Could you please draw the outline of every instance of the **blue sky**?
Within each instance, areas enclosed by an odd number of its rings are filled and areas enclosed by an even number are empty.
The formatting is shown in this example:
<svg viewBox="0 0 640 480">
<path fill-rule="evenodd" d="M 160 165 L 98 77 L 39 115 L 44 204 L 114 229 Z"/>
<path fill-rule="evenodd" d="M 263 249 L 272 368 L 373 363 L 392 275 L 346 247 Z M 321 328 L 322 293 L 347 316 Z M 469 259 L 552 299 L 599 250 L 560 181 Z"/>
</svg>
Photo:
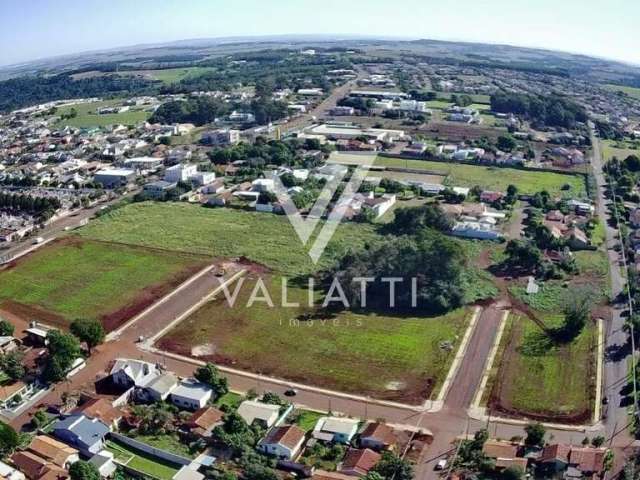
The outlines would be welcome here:
<svg viewBox="0 0 640 480">
<path fill-rule="evenodd" d="M 640 0 L 610 0 L 606 2 L 591 0 L 339 0 L 14 0 L 0 0 L 0 64 L 8 64 L 57 55 L 137 44 L 186 39 L 241 35 L 298 34 L 358 34 L 475 41 L 539 47 L 595 55 L 640 64 Z"/>
</svg>

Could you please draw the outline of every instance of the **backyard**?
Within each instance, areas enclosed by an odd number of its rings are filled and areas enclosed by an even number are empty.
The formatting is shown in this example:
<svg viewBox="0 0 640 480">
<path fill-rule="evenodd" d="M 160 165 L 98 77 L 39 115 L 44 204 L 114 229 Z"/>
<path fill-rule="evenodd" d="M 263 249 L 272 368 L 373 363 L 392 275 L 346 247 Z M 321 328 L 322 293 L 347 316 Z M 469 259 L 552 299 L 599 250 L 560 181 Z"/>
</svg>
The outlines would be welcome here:
<svg viewBox="0 0 640 480">
<path fill-rule="evenodd" d="M 143 474 L 159 480 L 171 480 L 178 471 L 178 466 L 166 462 L 140 451 L 135 450 L 119 442 L 109 439 L 106 443 L 106 449 L 114 454 L 115 459 L 119 462 L 134 470 Z"/>
<path fill-rule="evenodd" d="M 91 318 L 100 319 L 109 331 L 144 308 L 206 265 L 207 258 L 197 255 L 170 252 L 154 249 L 88 240 L 72 236 L 46 246 L 12 263 L 0 271 L 0 307 L 28 320 L 36 319 L 63 327 L 76 318 Z"/>
<path fill-rule="evenodd" d="M 276 306 L 272 307 L 260 300 L 248 305 L 258 277 L 253 277 L 240 284 L 236 301 L 230 307 L 223 295 L 205 305 L 158 341 L 162 349 L 281 378 L 333 389 L 384 398 L 419 403 L 436 391 L 444 379 L 454 355 L 455 349 L 443 348 L 443 342 L 455 343 L 462 336 L 468 321 L 468 310 L 463 308 L 439 317 L 398 317 L 346 311 L 332 314 L 308 306 L 308 289 L 290 286 L 286 291 L 287 302 L 300 303 L 298 307 L 283 307 L 281 279 L 265 277 L 265 285 Z M 231 286 L 230 295 L 235 294 L 235 286 Z"/>
</svg>

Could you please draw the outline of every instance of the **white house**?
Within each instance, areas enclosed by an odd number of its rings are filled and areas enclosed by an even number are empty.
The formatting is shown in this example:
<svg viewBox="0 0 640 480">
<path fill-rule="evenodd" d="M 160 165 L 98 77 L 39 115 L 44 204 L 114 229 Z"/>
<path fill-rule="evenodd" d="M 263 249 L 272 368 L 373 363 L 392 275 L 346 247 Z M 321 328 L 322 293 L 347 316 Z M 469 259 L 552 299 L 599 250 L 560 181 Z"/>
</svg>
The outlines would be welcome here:
<svg viewBox="0 0 640 480">
<path fill-rule="evenodd" d="M 293 424 L 287 426 L 282 426 L 271 429 L 264 439 L 259 442 L 258 449 L 267 454 L 272 455 L 280 459 L 292 460 L 296 457 L 305 441 L 305 432 Z"/>
<path fill-rule="evenodd" d="M 178 385 L 178 379 L 172 372 L 168 372 L 158 376 L 147 384 L 145 387 L 145 392 L 150 399 L 157 402 L 166 400 L 167 398 Z"/>
<path fill-rule="evenodd" d="M 336 417 L 323 417 L 318 420 L 313 431 L 313 437 L 322 441 L 348 444 L 357 433 L 359 421 L 355 419 Z"/>
<path fill-rule="evenodd" d="M 111 377 L 114 384 L 129 388 L 133 386 L 140 387 L 144 387 L 153 380 L 160 375 L 160 371 L 157 366 L 148 362 L 132 359 L 116 359 L 116 360 L 110 372 Z"/>
<path fill-rule="evenodd" d="M 3 462 L 0 462 L 0 478 L 8 480 L 25 480 L 25 475 L 18 470 L 10 466 Z"/>
<path fill-rule="evenodd" d="M 213 392 L 211 388 L 205 384 L 197 381 L 194 379 L 187 379 L 180 382 L 170 393 L 171 402 L 178 407 L 192 410 L 196 410 L 205 406 L 212 396 Z"/>
<path fill-rule="evenodd" d="M 116 472 L 117 466 L 114 461 L 114 454 L 107 450 L 102 450 L 89 459 L 89 463 L 93 464 L 98 470 L 102 478 L 107 478 L 111 477 Z"/>
<path fill-rule="evenodd" d="M 197 165 L 193 164 L 178 164 L 165 169 L 164 181 L 171 183 L 175 183 L 187 181 L 192 177 L 197 174 Z"/>
<path fill-rule="evenodd" d="M 240 134 L 239 130 L 231 129 L 216 129 L 218 130 L 213 130 L 203 133 L 201 138 L 202 142 L 207 144 L 219 146 L 237 144 L 240 140 Z"/>
<path fill-rule="evenodd" d="M 268 404 L 253 400 L 247 400 L 242 402 L 238 408 L 237 412 L 245 421 L 248 425 L 252 425 L 256 421 L 260 422 L 267 428 L 273 427 L 280 414 L 280 407 L 277 405 Z"/>
</svg>

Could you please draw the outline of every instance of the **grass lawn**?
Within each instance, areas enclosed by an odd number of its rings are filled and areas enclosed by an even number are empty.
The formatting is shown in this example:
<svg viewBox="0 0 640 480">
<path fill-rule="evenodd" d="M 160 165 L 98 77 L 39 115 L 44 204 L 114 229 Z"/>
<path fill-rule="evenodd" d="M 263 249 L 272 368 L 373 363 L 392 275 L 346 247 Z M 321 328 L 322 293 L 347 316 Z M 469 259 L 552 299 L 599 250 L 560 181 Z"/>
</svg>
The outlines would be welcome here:
<svg viewBox="0 0 640 480">
<path fill-rule="evenodd" d="M 292 415 L 295 419 L 293 423 L 305 432 L 309 432 L 313 430 L 319 419 L 326 415 L 321 413 L 312 411 L 304 410 L 298 410 Z"/>
<path fill-rule="evenodd" d="M 214 360 L 240 368 L 301 382 L 354 393 L 419 402 L 437 388 L 444 378 L 454 355 L 440 348 L 440 342 L 460 339 L 468 322 L 468 310 L 460 309 L 440 317 L 425 318 L 397 317 L 349 312 L 320 316 L 320 312 L 307 308 L 308 290 L 289 286 L 286 301 L 300 303 L 299 307 L 281 307 L 281 278 L 267 278 L 265 284 L 276 308 L 259 301 L 248 307 L 248 302 L 257 280 L 249 277 L 241 287 L 235 304 L 231 308 L 223 295 L 204 306 L 172 330 L 159 341 L 162 348 L 189 355 L 196 346 L 198 351 L 211 352 Z M 302 314 L 318 314 L 311 319 L 300 319 Z"/>
<path fill-rule="evenodd" d="M 602 154 L 606 162 L 616 156 L 619 160 L 623 160 L 632 155 L 640 156 L 640 148 L 637 143 L 625 141 L 605 140 L 601 140 L 602 150 Z"/>
<path fill-rule="evenodd" d="M 507 168 L 444 162 L 383 157 L 378 156 L 374 162 L 378 165 L 393 167 L 408 168 L 428 172 L 435 175 L 443 175 L 447 177 L 444 183 L 453 186 L 472 187 L 477 185 L 488 190 L 494 190 L 505 191 L 510 184 L 516 185 L 521 193 L 530 194 L 546 189 L 552 196 L 559 195 L 566 197 L 577 197 L 582 198 L 586 196 L 586 184 L 583 176 L 578 175 Z M 333 153 L 330 158 L 332 162 L 357 165 L 363 162 L 363 155 L 337 154 Z M 569 185 L 571 189 L 563 190 L 564 185 Z"/>
<path fill-rule="evenodd" d="M 499 397 L 502 406 L 518 412 L 523 415 L 562 416 L 580 418 L 587 418 L 592 406 L 592 381 L 596 335 L 595 325 L 590 323 L 573 341 L 567 344 L 553 344 L 534 322 L 524 317 L 515 318 L 511 331 L 510 344 L 503 359 L 494 396 Z M 545 315 L 544 322 L 551 326 L 559 325 L 563 316 L 555 315 Z"/>
<path fill-rule="evenodd" d="M 243 397 L 239 394 L 231 392 L 228 393 L 219 398 L 215 403 L 216 407 L 221 407 L 225 405 L 233 408 L 237 408 L 242 401 Z"/>
<path fill-rule="evenodd" d="M 162 435 L 137 435 L 131 438 L 151 446 L 187 458 L 195 458 L 200 452 L 194 453 L 190 451 L 189 447 L 180 441 L 177 435 L 166 434 Z"/>
<path fill-rule="evenodd" d="M 107 440 L 106 445 L 106 449 L 112 452 L 117 460 L 122 463 L 135 470 L 144 474 L 160 480 L 171 480 L 178 471 L 178 467 L 151 456 L 143 452 L 134 450 L 125 445 L 112 440 Z"/>
<path fill-rule="evenodd" d="M 314 265 L 288 220 L 285 216 L 245 211 L 227 208 L 211 209 L 183 203 L 161 203 L 146 202 L 127 205 L 101 217 L 80 230 L 79 234 L 88 238 L 224 257 L 244 256 L 252 260 L 289 275 L 301 275 L 316 271 L 318 266 Z M 319 262 L 319 267 L 326 267 L 350 246 L 359 246 L 378 237 L 374 226 L 342 222 Z"/>
<path fill-rule="evenodd" d="M 166 290 L 166 285 L 171 286 L 172 282 L 181 281 L 205 264 L 204 257 L 94 241 L 88 241 L 72 236 L 44 247 L 20 259 L 12 266 L 0 271 L 0 299 L 4 308 L 8 303 L 25 308 L 34 308 L 33 318 L 62 325 L 76 318 L 100 318 L 108 329 L 111 322 L 141 301 L 153 299 Z M 55 318 L 39 318 L 37 311 L 49 312 Z"/>
<path fill-rule="evenodd" d="M 586 196 L 586 185 L 582 176 L 548 172 L 541 172 L 509 168 L 481 166 L 463 164 L 418 160 L 408 160 L 397 158 L 378 157 L 375 164 L 394 167 L 405 167 L 439 173 L 447 176 L 447 183 L 453 186 L 472 187 L 478 185 L 483 189 L 505 191 L 510 184 L 516 185 L 521 193 L 531 194 L 546 189 L 552 196 L 557 195 L 582 197 Z M 570 190 L 561 190 L 564 185 L 570 185 Z"/>
<path fill-rule="evenodd" d="M 636 99 L 640 99 L 640 88 L 636 88 L 628 86 L 624 86 L 614 85 L 608 84 L 610 85 L 604 85 L 604 88 L 611 91 L 618 92 L 623 92 L 632 97 Z"/>
<path fill-rule="evenodd" d="M 59 121 L 57 126 L 67 126 L 79 128 L 100 127 L 119 124 L 128 125 L 134 125 L 146 121 L 152 114 L 152 112 L 136 109 L 121 113 L 115 114 L 97 114 L 97 109 L 104 107 L 113 106 L 122 102 L 118 100 L 109 100 L 100 102 L 82 103 L 63 107 L 58 109 L 57 115 L 70 112 L 73 107 L 77 112 L 77 117 Z"/>
</svg>

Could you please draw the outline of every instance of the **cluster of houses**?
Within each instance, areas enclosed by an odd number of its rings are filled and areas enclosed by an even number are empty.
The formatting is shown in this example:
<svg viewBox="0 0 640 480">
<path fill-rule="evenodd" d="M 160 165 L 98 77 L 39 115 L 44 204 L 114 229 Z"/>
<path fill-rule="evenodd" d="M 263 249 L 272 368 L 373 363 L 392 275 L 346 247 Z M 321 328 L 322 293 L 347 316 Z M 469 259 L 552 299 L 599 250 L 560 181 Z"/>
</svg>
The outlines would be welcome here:
<svg viewBox="0 0 640 480">
<path fill-rule="evenodd" d="M 83 395 L 78 404 L 52 421 L 45 430 L 40 430 L 27 447 L 18 449 L 5 463 L 0 463 L 0 472 L 4 478 L 15 480 L 63 480 L 67 478 L 70 465 L 83 458 L 96 466 L 103 478 L 113 477 L 118 465 L 127 470 L 126 458 L 114 454 L 112 441 L 146 453 L 148 458 L 157 458 L 159 462 L 176 464 L 177 471 L 173 480 L 204 480 L 201 466 L 209 466 L 217 460 L 209 454 L 208 448 L 214 445 L 213 430 L 224 423 L 225 413 L 212 404 L 212 388 L 192 378 L 181 379 L 158 365 L 140 360 L 121 358 L 114 361 L 106 377 L 98 381 L 103 385 L 108 382 L 112 395 Z M 365 476 L 380 460 L 382 451 L 395 450 L 401 441 L 406 441 L 410 436 L 381 422 L 363 423 L 356 419 L 337 416 L 319 416 L 313 430 L 307 431 L 286 420 L 294 417 L 292 404 L 274 404 L 247 398 L 238 405 L 236 412 L 249 426 L 259 426 L 265 432 L 255 448 L 261 452 L 276 459 L 278 469 L 298 476 L 338 480 Z M 152 404 L 157 402 L 170 402 L 183 413 L 176 418 L 179 437 L 186 443 L 198 440 L 207 450 L 192 460 L 148 445 L 126 434 L 128 427 L 135 427 L 139 422 L 131 405 L 138 403 Z M 329 445 L 340 444 L 346 447 L 346 455 L 336 463 L 336 471 L 317 470 L 301 460 L 306 449 L 314 447 L 318 443 Z M 411 447 L 421 449 L 425 444 L 417 441 Z"/>
<path fill-rule="evenodd" d="M 544 218 L 543 223 L 549 230 L 553 238 L 565 241 L 567 246 L 573 250 L 581 250 L 589 248 L 591 244 L 589 238 L 585 232 L 586 226 L 591 215 L 593 214 L 594 208 L 591 204 L 575 200 L 570 200 L 567 204 L 571 211 L 566 215 L 558 210 L 552 210 L 546 213 Z"/>
<path fill-rule="evenodd" d="M 483 446 L 483 454 L 494 461 L 496 471 L 501 472 L 510 467 L 518 467 L 525 472 L 532 469 L 544 474 L 545 478 L 581 479 L 586 478 L 598 479 L 603 478 L 607 467 L 607 461 L 609 454 L 607 449 L 584 446 L 579 447 L 565 444 L 549 444 L 542 448 L 528 448 L 519 443 L 490 439 Z"/>
</svg>

